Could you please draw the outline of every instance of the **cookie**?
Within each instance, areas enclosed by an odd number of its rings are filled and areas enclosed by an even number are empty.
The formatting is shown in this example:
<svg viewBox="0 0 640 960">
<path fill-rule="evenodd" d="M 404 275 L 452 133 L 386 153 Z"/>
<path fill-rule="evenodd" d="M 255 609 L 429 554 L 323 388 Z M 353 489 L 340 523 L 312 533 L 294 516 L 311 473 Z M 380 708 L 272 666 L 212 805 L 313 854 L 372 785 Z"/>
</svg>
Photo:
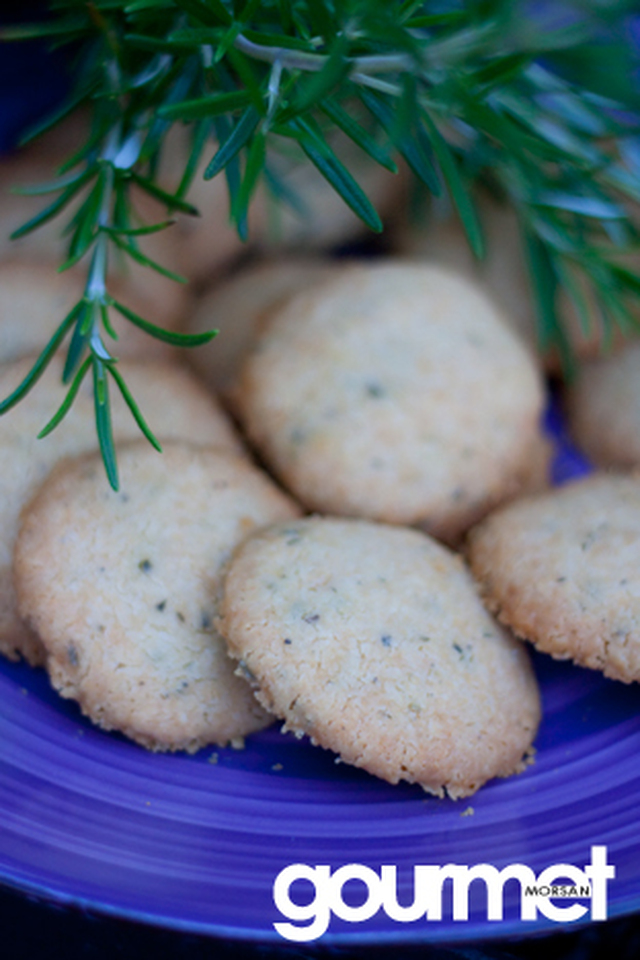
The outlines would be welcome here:
<svg viewBox="0 0 640 960">
<path fill-rule="evenodd" d="M 333 279 L 294 298 L 270 317 L 241 370 L 234 393 L 235 405 L 248 435 L 280 480 L 311 510 L 421 526 L 439 538 L 453 542 L 494 505 L 521 490 L 540 445 L 540 417 L 545 397 L 541 377 L 531 356 L 483 293 L 463 278 L 439 268 L 399 262 L 380 261 L 346 268 Z"/>
<path fill-rule="evenodd" d="M 216 285 L 202 297 L 188 323 L 188 332 L 195 334 L 218 328 L 219 334 L 213 341 L 189 352 L 189 359 L 206 382 L 224 395 L 236 377 L 240 364 L 266 316 L 275 308 L 279 307 L 290 297 L 332 276 L 340 269 L 336 264 L 321 258 L 288 257 L 277 260 L 260 261 L 237 272 L 225 281 Z"/>
<path fill-rule="evenodd" d="M 614 354 L 581 365 L 574 382 L 565 387 L 565 407 L 569 430 L 574 440 L 598 467 L 628 468 L 640 465 L 640 343 L 632 342 Z"/>
<path fill-rule="evenodd" d="M 13 660 L 20 654 L 33 664 L 43 662 L 42 644 L 24 626 L 17 615 L 11 577 L 11 560 L 20 510 L 59 459 L 95 449 L 97 445 L 91 378 L 87 377 L 70 411 L 58 427 L 44 439 L 38 440 L 37 435 L 60 405 L 67 391 L 61 383 L 62 361 L 56 358 L 32 391 L 19 404 L 0 419 L 0 456 L 4 465 L 0 479 L 0 651 Z M 219 444 L 234 451 L 241 451 L 241 445 L 226 417 L 206 390 L 183 368 L 168 364 L 121 361 L 119 369 L 149 424 L 160 440 L 183 437 L 204 444 Z M 114 438 L 118 441 L 139 437 L 140 431 L 114 382 L 110 382 L 110 397 L 112 401 Z M 0 397 L 7 397 L 28 373 L 33 357 L 0 367 Z"/>
<path fill-rule="evenodd" d="M 608 677 L 630 683 L 640 678 L 640 478 L 612 475 L 595 475 L 536 497 L 526 498 L 499 509 L 469 534 L 470 567 L 480 583 L 488 607 L 518 635 L 532 642 L 538 649 L 558 659 L 570 659 L 582 666 L 602 671 Z"/>
<path fill-rule="evenodd" d="M 221 568 L 233 548 L 258 526 L 298 516 L 295 505 L 245 459 L 218 448 L 199 448 L 168 442 L 162 458 L 140 440 L 120 449 L 122 483 L 119 493 L 108 488 L 97 453 L 60 464 L 25 511 L 15 553 L 15 574 L 21 612 L 41 638 L 47 651 L 47 666 L 53 685 L 63 697 L 76 699 L 85 714 L 105 729 L 116 729 L 149 749 L 193 751 L 210 742 L 224 745 L 268 724 L 272 720 L 256 703 L 247 684 L 233 675 L 233 664 L 214 625 Z"/>
<path fill-rule="evenodd" d="M 471 794 L 489 779 L 523 770 L 539 720 L 538 687 L 525 648 L 498 626 L 484 608 L 461 558 L 419 531 L 355 520 L 316 517 L 268 528 L 246 541 L 235 553 L 225 579 L 220 627 L 232 655 L 240 659 L 240 672 L 254 683 L 257 699 L 270 711 L 285 720 L 285 728 L 339 754 L 341 759 L 393 783 L 403 780 L 417 783 L 430 793 L 458 797 Z"/>
</svg>

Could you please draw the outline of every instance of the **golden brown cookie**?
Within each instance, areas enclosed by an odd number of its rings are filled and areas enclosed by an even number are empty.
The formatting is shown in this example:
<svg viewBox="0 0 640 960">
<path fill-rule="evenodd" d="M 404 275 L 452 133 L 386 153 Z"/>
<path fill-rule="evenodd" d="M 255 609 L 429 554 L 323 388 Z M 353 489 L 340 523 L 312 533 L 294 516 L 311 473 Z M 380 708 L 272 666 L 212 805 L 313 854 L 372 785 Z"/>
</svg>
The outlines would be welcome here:
<svg viewBox="0 0 640 960">
<path fill-rule="evenodd" d="M 76 699 L 86 715 L 106 729 L 117 729 L 151 750 L 193 750 L 211 742 L 224 745 L 268 724 L 272 720 L 256 703 L 248 686 L 234 675 L 234 668 L 215 625 L 221 569 L 232 549 L 252 531 L 264 524 L 298 516 L 296 506 L 247 460 L 219 448 L 199 448 L 169 442 L 162 457 L 141 440 L 120 449 L 121 489 L 116 493 L 107 486 L 98 454 L 61 463 L 25 510 L 16 549 L 15 572 L 21 612 L 41 638 L 47 652 L 47 666 L 53 685 L 64 697 Z"/>
<path fill-rule="evenodd" d="M 318 511 L 422 526 L 437 537 L 453 541 L 497 503 L 520 491 L 540 451 L 540 416 L 545 396 L 540 376 L 530 354 L 481 291 L 462 278 L 442 269 L 396 261 L 380 261 L 346 268 L 332 280 L 299 295 L 271 315 L 241 371 L 233 398 L 246 431 L 276 475 L 308 508 Z"/>
<path fill-rule="evenodd" d="M 419 783 L 428 792 L 455 797 L 470 795 L 489 779 L 521 771 L 537 729 L 540 711 L 537 684 L 524 647 L 500 628 L 484 608 L 462 559 L 419 531 L 361 521 L 317 517 L 273 526 L 248 539 L 234 554 L 225 580 L 220 627 L 232 655 L 240 659 L 240 672 L 254 683 L 258 700 L 298 735 L 308 734 L 314 742 L 339 754 L 341 759 L 394 783 L 403 780 Z"/>
</svg>

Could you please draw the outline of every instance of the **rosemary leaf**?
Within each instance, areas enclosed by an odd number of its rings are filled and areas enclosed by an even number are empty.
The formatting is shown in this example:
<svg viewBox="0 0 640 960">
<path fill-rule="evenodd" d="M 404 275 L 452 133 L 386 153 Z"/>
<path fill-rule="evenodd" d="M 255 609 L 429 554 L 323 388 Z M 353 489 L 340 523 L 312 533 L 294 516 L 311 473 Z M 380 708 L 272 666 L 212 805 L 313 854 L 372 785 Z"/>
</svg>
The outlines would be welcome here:
<svg viewBox="0 0 640 960">
<path fill-rule="evenodd" d="M 62 403 L 54 415 L 37 435 L 37 439 L 42 439 L 54 430 L 66 415 L 70 409 L 83 381 L 85 376 L 92 364 L 92 357 L 88 356 L 77 372 Z"/>
<path fill-rule="evenodd" d="M 558 282 L 553 262 L 547 250 L 538 238 L 525 228 L 524 232 L 525 248 L 530 267 L 534 293 L 534 300 L 539 320 L 539 341 L 541 351 L 545 352 L 552 348 L 557 349 L 564 371 L 568 378 L 575 376 L 575 360 L 566 333 L 559 323 L 556 312 L 555 297 Z"/>
<path fill-rule="evenodd" d="M 394 173 L 398 173 L 398 168 L 386 149 L 380 145 L 368 131 L 362 126 L 332 98 L 326 98 L 320 103 L 320 108 L 325 115 L 369 156 L 382 166 Z"/>
<path fill-rule="evenodd" d="M 119 237 L 126 236 L 143 236 L 153 234 L 162 231 L 175 224 L 175 220 L 170 219 L 157 223 L 135 228 L 118 228 L 106 226 L 100 226 L 100 230 L 108 234 Z"/>
<path fill-rule="evenodd" d="M 113 340 L 117 341 L 119 337 L 112 325 L 109 315 L 109 310 L 107 304 L 100 302 L 99 306 L 102 323 L 104 328 L 107 333 Z"/>
<path fill-rule="evenodd" d="M 205 121 L 195 125 L 194 130 L 192 146 L 180 183 L 176 191 L 176 196 L 184 199 L 192 183 L 195 176 L 207 141 L 211 135 L 211 125 Z"/>
<path fill-rule="evenodd" d="M 108 480 L 111 486 L 116 492 L 119 488 L 119 482 L 115 447 L 112 428 L 107 375 L 107 368 L 104 362 L 96 356 L 92 356 L 94 405 L 96 427 L 99 446 Z"/>
<path fill-rule="evenodd" d="M 158 452 L 162 452 L 162 447 L 148 425 L 122 376 L 118 370 L 116 365 L 114 364 L 109 366 L 109 371 L 116 383 L 140 430 L 152 445 Z"/>
<path fill-rule="evenodd" d="M 441 185 L 436 173 L 429 159 L 424 153 L 418 142 L 405 133 L 398 134 L 395 124 L 393 108 L 379 95 L 370 90 L 363 89 L 359 93 L 360 98 L 367 108 L 379 122 L 409 166 L 419 179 L 427 186 L 431 193 L 437 196 L 441 194 Z"/>
<path fill-rule="evenodd" d="M 36 360 L 28 374 L 14 391 L 0 403 L 0 415 L 4 414 L 24 398 L 35 385 L 42 375 L 71 327 L 76 321 L 83 307 L 84 303 L 80 302 L 73 307 L 63 320 L 50 340 Z"/>
<path fill-rule="evenodd" d="M 55 217 L 71 202 L 83 185 L 89 181 L 94 174 L 94 170 L 86 170 L 83 174 L 76 179 L 70 186 L 65 189 L 59 197 L 48 206 L 11 234 L 11 239 L 16 239 L 21 238 Z"/>
<path fill-rule="evenodd" d="M 251 102 L 249 95 L 242 90 L 229 93 L 222 93 L 202 98 L 186 101 L 160 108 L 159 115 L 168 119 L 179 119 L 192 120 L 215 116 L 246 108 Z"/>
<path fill-rule="evenodd" d="M 164 267 L 151 258 L 145 255 L 135 246 L 121 239 L 119 234 L 111 233 L 111 238 L 114 244 L 138 263 L 151 269 L 162 275 L 179 283 L 185 284 L 188 282 L 185 277 L 170 270 Z"/>
<path fill-rule="evenodd" d="M 377 212 L 364 192 L 325 141 L 302 119 L 296 119 L 295 124 L 296 137 L 303 151 L 324 177 L 329 182 L 358 217 L 374 232 L 382 232 L 382 223 Z"/>
<path fill-rule="evenodd" d="M 484 250 L 484 244 L 481 226 L 477 216 L 468 186 L 464 183 L 458 167 L 457 161 L 451 149 L 427 112 L 423 111 L 422 116 L 433 148 L 466 232 L 470 244 L 477 257 L 482 257 Z"/>
<path fill-rule="evenodd" d="M 87 350 L 92 320 L 92 307 L 86 300 L 81 302 L 76 324 L 68 347 L 62 377 L 63 383 L 68 383 L 76 373 L 82 362 Z"/>
<path fill-rule="evenodd" d="M 237 223 L 244 223 L 247 219 L 249 205 L 254 191 L 265 164 L 266 146 L 265 136 L 258 132 L 254 136 L 249 147 L 244 175 L 239 189 L 236 194 L 231 210 L 232 219 Z"/>
<path fill-rule="evenodd" d="M 170 209 L 175 209 L 192 216 L 200 216 L 199 212 L 197 208 L 178 197 L 165 191 L 149 179 L 138 174 L 134 171 L 130 171 L 129 174 L 132 180 L 147 193 L 163 203 Z"/>
<path fill-rule="evenodd" d="M 86 173 L 84 171 L 80 173 L 73 173 L 55 180 L 31 185 L 20 185 L 12 187 L 10 193 L 23 196 L 39 196 L 57 192 L 73 185 Z"/>
<path fill-rule="evenodd" d="M 108 303 L 120 312 L 125 318 L 157 339 L 177 346 L 196 347 L 209 342 L 218 334 L 217 330 L 208 331 L 200 334 L 185 334 L 164 329 L 155 325 L 141 317 L 129 308 L 110 297 Z"/>
<path fill-rule="evenodd" d="M 558 192 L 547 191 L 536 199 L 536 204 L 540 206 L 546 206 L 579 214 L 586 217 L 602 220 L 611 219 L 623 219 L 626 215 L 625 211 L 619 206 L 610 201 L 594 196 L 575 196 Z"/>
<path fill-rule="evenodd" d="M 237 123 L 225 141 L 221 143 L 217 152 L 208 165 L 204 173 L 204 179 L 209 180 L 216 176 L 240 151 L 250 139 L 259 121 L 259 116 L 253 107 L 249 107 Z"/>
</svg>

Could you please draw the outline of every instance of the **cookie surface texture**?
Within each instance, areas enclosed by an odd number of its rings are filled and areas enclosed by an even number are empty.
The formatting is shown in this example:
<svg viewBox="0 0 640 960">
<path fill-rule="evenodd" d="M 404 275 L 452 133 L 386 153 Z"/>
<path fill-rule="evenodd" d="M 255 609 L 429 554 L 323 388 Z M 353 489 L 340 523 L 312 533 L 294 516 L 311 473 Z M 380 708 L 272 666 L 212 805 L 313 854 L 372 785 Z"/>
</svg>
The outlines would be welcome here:
<svg viewBox="0 0 640 960">
<path fill-rule="evenodd" d="M 60 464 L 25 513 L 15 556 L 16 584 L 21 610 L 43 641 L 48 654 L 47 665 L 54 687 L 65 697 L 76 699 L 87 716 L 107 729 L 117 729 L 150 749 L 195 749 L 207 743 L 225 744 L 271 722 L 255 701 L 247 684 L 234 675 L 234 666 L 215 627 L 220 570 L 232 549 L 257 526 L 298 515 L 295 506 L 261 473 L 243 459 L 219 450 L 167 443 L 161 456 L 142 440 L 120 450 L 121 491 L 109 489 L 97 454 Z"/>
<path fill-rule="evenodd" d="M 63 401 L 67 389 L 62 383 L 62 361 L 55 357 L 48 369 L 31 392 L 13 409 L 0 419 L 0 454 L 3 464 L 0 482 L 0 651 L 14 660 L 19 654 L 34 664 L 43 662 L 42 645 L 21 622 L 16 610 L 11 571 L 11 560 L 21 509 L 58 460 L 97 448 L 94 408 L 90 376 L 85 379 L 70 411 L 59 426 L 45 438 L 37 440 L 37 435 Z M 188 371 L 171 364 L 121 361 L 119 369 L 152 429 L 160 440 L 184 437 L 192 442 L 221 445 L 235 451 L 241 450 L 240 444 L 227 418 L 210 395 Z M 111 391 L 114 436 L 117 442 L 135 439 L 140 436 L 140 430 L 113 383 Z M 0 366 L 0 396 L 6 397 L 17 387 L 32 366 L 32 358 Z"/>
<path fill-rule="evenodd" d="M 467 281 L 440 268 L 397 262 L 346 267 L 337 278 L 289 301 L 282 311 L 272 315 L 243 367 L 234 396 L 248 434 L 279 478 L 311 510 L 396 523 L 418 524 L 437 537 L 453 541 L 494 504 L 517 492 L 524 485 L 539 446 L 543 387 L 532 357 L 484 295 Z"/>
<path fill-rule="evenodd" d="M 421 532 L 358 520 L 311 518 L 262 530 L 235 553 L 225 580 L 220 628 L 242 673 L 255 681 L 257 698 L 298 734 L 308 734 L 314 742 L 334 751 L 343 759 L 393 783 L 403 780 L 419 783 L 430 793 L 455 797 L 471 794 L 487 780 L 522 770 L 539 721 L 538 688 L 524 646 L 506 634 L 483 607 L 461 558 Z"/>
<path fill-rule="evenodd" d="M 539 649 L 559 659 L 570 659 L 583 666 L 602 671 L 606 676 L 627 682 L 640 679 L 640 479 L 631 476 L 596 475 L 542 495 L 526 498 L 499 509 L 469 534 L 469 553 L 472 570 L 479 581 L 488 605 L 517 634 L 531 641 Z"/>
</svg>

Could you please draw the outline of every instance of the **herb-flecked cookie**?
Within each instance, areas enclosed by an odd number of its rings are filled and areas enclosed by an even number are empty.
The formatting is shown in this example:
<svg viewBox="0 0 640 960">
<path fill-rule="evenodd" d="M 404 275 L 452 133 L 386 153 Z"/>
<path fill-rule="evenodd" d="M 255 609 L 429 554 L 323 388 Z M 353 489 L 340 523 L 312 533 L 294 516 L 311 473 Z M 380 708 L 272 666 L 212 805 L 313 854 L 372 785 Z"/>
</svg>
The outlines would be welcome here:
<svg viewBox="0 0 640 960">
<path fill-rule="evenodd" d="M 23 624 L 17 614 L 11 575 L 11 560 L 20 510 L 59 459 L 95 449 L 97 445 L 91 378 L 87 376 L 69 413 L 55 430 L 43 439 L 37 439 L 37 435 L 63 401 L 68 388 L 62 384 L 62 361 L 56 358 L 32 390 L 19 404 L 0 419 L 0 456 L 3 466 L 0 476 L 0 651 L 11 659 L 22 656 L 34 665 L 42 663 L 44 654 L 40 642 Z M 241 451 L 241 445 L 228 419 L 207 390 L 186 370 L 176 365 L 164 363 L 145 363 L 123 360 L 117 366 L 158 439 L 184 438 L 197 443 L 222 445 L 234 451 Z M 117 442 L 139 437 L 141 432 L 113 382 L 110 391 L 114 436 Z M 8 397 L 27 374 L 33 362 L 33 357 L 0 366 L 0 398 Z"/>
<path fill-rule="evenodd" d="M 237 677 L 215 624 L 221 569 L 234 547 L 257 527 L 299 515 L 295 504 L 245 459 L 223 450 L 167 442 L 162 458 L 144 441 L 137 441 L 120 449 L 121 489 L 116 493 L 107 485 L 98 453 L 60 463 L 25 511 L 15 553 L 15 575 L 21 613 L 40 636 L 47 652 L 47 666 L 53 685 L 64 697 L 76 699 L 86 715 L 106 729 L 116 729 L 153 750 L 194 750 L 208 743 L 226 744 L 266 725 L 271 719 L 256 703 L 247 684 Z"/>
<path fill-rule="evenodd" d="M 609 475 L 595 475 L 535 497 L 527 497 L 497 510 L 469 534 L 469 554 L 472 570 L 480 583 L 488 607 L 518 635 L 532 642 L 536 647 L 558 659 L 570 659 L 582 666 L 602 671 L 608 677 L 626 682 L 640 680 L 640 478 Z"/>
<path fill-rule="evenodd" d="M 403 780 L 418 783 L 428 792 L 455 797 L 470 795 L 489 779 L 519 772 L 527 761 L 540 716 L 538 687 L 524 646 L 506 633 L 485 610 L 462 559 L 420 531 L 357 520 L 314 517 L 268 528 L 246 541 L 235 553 L 225 579 L 220 628 L 242 674 L 254 684 L 257 698 L 267 709 L 285 720 L 285 728 L 339 754 L 342 760 L 394 783 Z"/>
<path fill-rule="evenodd" d="M 540 452 L 540 420 L 544 388 L 532 357 L 484 294 L 465 279 L 443 269 L 397 261 L 347 267 L 332 280 L 299 295 L 271 315 L 242 368 L 233 399 L 248 434 L 277 476 L 310 510 L 420 526 L 439 538 L 453 542 L 496 504 L 522 489 Z"/>
</svg>

